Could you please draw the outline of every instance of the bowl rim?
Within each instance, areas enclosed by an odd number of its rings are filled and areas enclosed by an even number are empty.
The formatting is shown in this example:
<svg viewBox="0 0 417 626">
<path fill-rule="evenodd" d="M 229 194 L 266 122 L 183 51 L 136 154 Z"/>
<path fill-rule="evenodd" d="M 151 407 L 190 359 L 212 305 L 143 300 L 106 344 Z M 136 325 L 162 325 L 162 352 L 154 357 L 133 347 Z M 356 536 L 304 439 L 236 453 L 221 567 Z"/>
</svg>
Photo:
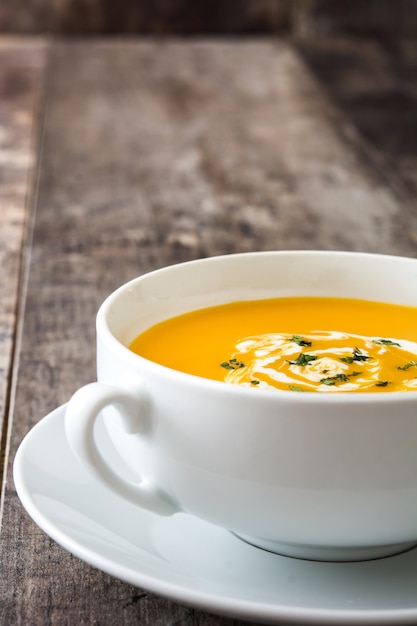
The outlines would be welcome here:
<svg viewBox="0 0 417 626">
<path fill-rule="evenodd" d="M 302 257 L 337 257 L 373 259 L 395 263 L 409 263 L 417 266 L 417 258 L 367 252 L 332 250 L 308 250 L 271 250 L 235 253 L 199 258 L 158 268 L 137 276 L 121 285 L 108 295 L 99 307 L 96 318 L 96 327 L 97 337 L 109 351 L 114 353 L 130 367 L 141 371 L 145 369 L 156 375 L 180 385 L 198 385 L 205 390 L 219 393 L 247 395 L 253 398 L 253 389 L 236 385 L 228 385 L 223 382 L 180 371 L 160 364 L 134 353 L 115 336 L 109 327 L 107 318 L 110 308 L 122 293 L 148 278 L 191 266 L 257 257 Z M 288 390 L 256 388 L 256 397 L 263 398 L 273 396 L 299 403 L 316 403 L 337 404 L 348 401 L 353 404 L 362 403 L 377 403 L 390 401 L 401 402 L 416 401 L 417 390 L 373 392 L 347 391 L 328 392 L 306 391 L 299 393 Z"/>
</svg>

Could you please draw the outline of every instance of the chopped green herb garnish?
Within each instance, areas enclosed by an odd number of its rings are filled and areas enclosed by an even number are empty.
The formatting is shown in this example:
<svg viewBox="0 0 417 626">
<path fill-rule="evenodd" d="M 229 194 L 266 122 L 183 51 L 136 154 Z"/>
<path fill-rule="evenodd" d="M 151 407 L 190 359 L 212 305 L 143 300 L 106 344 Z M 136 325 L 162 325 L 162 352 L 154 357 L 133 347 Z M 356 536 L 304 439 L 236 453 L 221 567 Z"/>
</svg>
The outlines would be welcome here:
<svg viewBox="0 0 417 626">
<path fill-rule="evenodd" d="M 229 360 L 229 363 L 238 368 L 241 368 L 245 366 L 243 362 L 237 360 L 237 359 L 234 358 Z"/>
<path fill-rule="evenodd" d="M 338 382 L 348 382 L 350 377 L 354 377 L 359 375 L 363 373 L 358 371 L 354 371 L 349 374 L 340 373 L 330 377 L 325 378 L 320 380 L 321 383 L 329 386 L 333 386 L 334 385 Z"/>
<path fill-rule="evenodd" d="M 290 340 L 294 342 L 298 345 L 301 346 L 307 346 L 307 347 L 312 345 L 312 342 L 310 341 L 305 340 L 302 336 L 297 335 L 293 335 Z"/>
<path fill-rule="evenodd" d="M 372 358 L 368 356 L 363 354 L 361 350 L 359 348 L 355 347 L 353 352 L 355 361 L 365 361 L 370 359 Z"/>
<path fill-rule="evenodd" d="M 255 386 L 260 384 L 260 381 L 258 380 L 251 380 L 250 383 L 251 385 Z"/>
<path fill-rule="evenodd" d="M 355 347 L 353 351 L 353 352 L 352 356 L 349 356 L 340 358 L 340 360 L 346 363 L 350 364 L 356 361 L 366 361 L 372 358 L 368 356 L 363 354 L 361 350 L 359 348 Z"/>
<path fill-rule="evenodd" d="M 385 345 L 396 346 L 401 347 L 399 343 L 393 341 L 388 339 L 380 339 L 376 340 L 373 340 L 373 343 L 380 345 Z"/>
<path fill-rule="evenodd" d="M 389 381 L 378 381 L 376 384 L 377 387 L 386 387 L 389 383 Z"/>
<path fill-rule="evenodd" d="M 244 363 L 239 361 L 236 359 L 229 359 L 231 360 L 220 363 L 220 366 L 226 369 L 231 370 L 239 369 L 246 366 L 245 365 Z"/>
<path fill-rule="evenodd" d="M 337 374 L 337 375 L 330 377 L 324 378 L 320 380 L 320 383 L 324 384 L 328 386 L 332 386 L 336 384 L 338 382 L 348 382 L 349 378 L 350 377 L 345 374 Z"/>
<path fill-rule="evenodd" d="M 301 392 L 305 391 L 300 387 L 299 387 L 296 385 L 289 385 L 289 389 L 292 391 Z"/>
<path fill-rule="evenodd" d="M 405 371 L 409 369 L 411 367 L 417 365 L 417 361 L 410 361 L 410 362 L 406 364 L 403 366 L 398 366 L 398 368 L 397 369 Z"/>
<path fill-rule="evenodd" d="M 295 365 L 304 366 L 308 365 L 311 361 L 317 360 L 317 356 L 308 354 L 300 353 L 296 360 L 294 361 L 288 361 L 290 364 Z"/>
</svg>

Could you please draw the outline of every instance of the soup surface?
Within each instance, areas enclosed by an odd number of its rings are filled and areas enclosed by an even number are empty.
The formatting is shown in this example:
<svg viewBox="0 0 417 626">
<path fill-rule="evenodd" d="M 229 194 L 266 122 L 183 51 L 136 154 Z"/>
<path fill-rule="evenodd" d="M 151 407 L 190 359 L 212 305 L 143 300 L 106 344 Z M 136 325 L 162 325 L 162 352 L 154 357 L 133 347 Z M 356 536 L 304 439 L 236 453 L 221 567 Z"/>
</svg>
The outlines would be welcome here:
<svg viewBox="0 0 417 626">
<path fill-rule="evenodd" d="M 128 347 L 139 355 L 165 366 L 198 376 L 254 388 L 278 389 L 297 392 L 309 391 L 328 392 L 378 392 L 417 390 L 417 308 L 390 304 L 351 299 L 298 297 L 238 302 L 203 309 L 178 316 L 157 324 L 138 336 Z"/>
</svg>

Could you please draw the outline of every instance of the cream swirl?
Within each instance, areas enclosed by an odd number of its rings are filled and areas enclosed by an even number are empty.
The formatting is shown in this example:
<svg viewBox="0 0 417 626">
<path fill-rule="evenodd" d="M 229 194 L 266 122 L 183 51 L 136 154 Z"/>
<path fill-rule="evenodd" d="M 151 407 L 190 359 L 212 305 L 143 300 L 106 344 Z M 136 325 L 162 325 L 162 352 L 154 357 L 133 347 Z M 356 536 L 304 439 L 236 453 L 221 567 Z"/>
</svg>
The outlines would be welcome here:
<svg viewBox="0 0 417 626">
<path fill-rule="evenodd" d="M 409 341 L 357 335 L 332 331 L 312 331 L 308 334 L 298 335 L 273 333 L 248 337 L 239 341 L 234 352 L 228 361 L 222 364 L 225 369 L 225 382 L 229 383 L 261 388 L 300 391 L 339 392 L 340 391 L 394 391 L 417 390 L 417 343 Z"/>
</svg>

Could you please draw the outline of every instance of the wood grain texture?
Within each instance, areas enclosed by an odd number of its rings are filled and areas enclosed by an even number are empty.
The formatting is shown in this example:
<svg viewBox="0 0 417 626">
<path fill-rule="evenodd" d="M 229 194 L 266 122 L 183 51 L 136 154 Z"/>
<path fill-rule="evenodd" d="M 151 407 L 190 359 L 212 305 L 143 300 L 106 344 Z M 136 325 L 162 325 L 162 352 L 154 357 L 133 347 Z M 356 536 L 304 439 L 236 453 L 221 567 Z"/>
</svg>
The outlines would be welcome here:
<svg viewBox="0 0 417 626">
<path fill-rule="evenodd" d="M 120 0 L 116 3 L 111 0 L 32 0 L 28 3 L 24 0 L 2 0 L 0 7 L 0 32 L 78 34 L 142 34 L 165 35 L 276 33 L 288 30 L 291 13 L 291 0 L 211 0 L 127 0 Z"/>
<path fill-rule="evenodd" d="M 11 379 L 13 356 L 16 339 L 16 328 L 21 280 L 22 261 L 24 257 L 24 248 L 27 244 L 27 225 L 29 208 L 26 201 L 31 187 L 35 148 L 33 139 L 36 135 L 36 125 L 39 99 L 45 67 L 45 46 L 43 42 L 31 40 L 24 42 L 20 39 L 11 38 L 0 41 L 0 466 L 0 483 L 1 485 L 6 442 L 7 418 L 11 388 Z"/>
<path fill-rule="evenodd" d="M 305 37 L 327 36 L 336 34 L 395 39 L 402 36 L 415 37 L 417 30 L 417 6 L 414 0 L 324 0 L 210 0 L 117 0 L 32 0 L 3 0 L 0 4 L 0 33 L 103 34 L 203 35 L 244 35 L 285 33 Z"/>
<path fill-rule="evenodd" d="M 361 41 L 343 38 L 326 38 L 321 40 L 306 40 L 298 43 L 298 49 L 327 91 L 341 109 L 346 117 L 351 120 L 372 150 L 375 160 L 379 162 L 386 173 L 391 176 L 392 182 L 403 187 L 417 212 L 417 43 L 413 39 L 387 43 L 369 40 Z"/>
<path fill-rule="evenodd" d="M 382 39 L 396 40 L 405 36 L 412 38 L 417 35 L 417 6 L 414 0 L 354 0 L 297 0 L 294 4 L 295 13 L 293 21 L 293 32 L 304 37 L 310 37 L 319 38 L 324 36 L 339 35 L 366 37 L 376 37 Z"/>
<path fill-rule="evenodd" d="M 348 120 L 335 109 L 293 48 L 282 42 L 257 41 L 239 42 L 77 42 L 56 42 L 51 49 L 49 91 L 23 337 L 11 445 L 12 457 L 23 436 L 43 415 L 64 402 L 81 385 L 94 379 L 94 317 L 101 300 L 118 285 L 141 273 L 171 263 L 216 254 L 255 250 L 308 248 L 357 250 L 416 255 L 416 217 L 399 190 L 392 187 Z M 0 552 L 0 623 L 25 625 L 122 624 L 230 626 L 240 623 L 180 606 L 113 579 L 71 556 L 37 529 L 22 510 L 13 488 L 10 462 Z"/>
</svg>

